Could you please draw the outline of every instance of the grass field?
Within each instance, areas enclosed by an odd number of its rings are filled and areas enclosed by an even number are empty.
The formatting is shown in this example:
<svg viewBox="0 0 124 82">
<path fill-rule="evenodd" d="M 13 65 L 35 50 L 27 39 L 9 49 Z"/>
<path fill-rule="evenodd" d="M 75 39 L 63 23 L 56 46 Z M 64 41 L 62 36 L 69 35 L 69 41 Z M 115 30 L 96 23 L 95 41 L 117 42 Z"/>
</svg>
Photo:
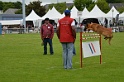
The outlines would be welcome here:
<svg viewBox="0 0 124 82">
<path fill-rule="evenodd" d="M 76 49 L 76 56 L 73 57 L 73 69 L 69 70 L 67 70 L 63 69 L 62 58 L 62 49 L 61 45 L 58 40 L 56 34 L 55 35 L 53 39 L 54 53 L 54 55 L 43 55 L 43 46 L 41 46 L 41 42 L 39 34 L 11 34 L 3 35 L 5 36 L 0 35 L 0 82 L 124 82 L 124 51 L 123 53 L 124 47 L 124 32 L 119 32 L 121 33 L 114 33 L 114 39 L 113 37 L 111 44 L 113 45 L 108 45 L 108 41 L 103 40 L 102 38 L 102 64 L 99 64 L 99 56 L 87 58 L 83 59 L 83 68 L 80 68 L 80 50 L 79 33 L 77 33 L 77 37 L 75 45 Z"/>
</svg>

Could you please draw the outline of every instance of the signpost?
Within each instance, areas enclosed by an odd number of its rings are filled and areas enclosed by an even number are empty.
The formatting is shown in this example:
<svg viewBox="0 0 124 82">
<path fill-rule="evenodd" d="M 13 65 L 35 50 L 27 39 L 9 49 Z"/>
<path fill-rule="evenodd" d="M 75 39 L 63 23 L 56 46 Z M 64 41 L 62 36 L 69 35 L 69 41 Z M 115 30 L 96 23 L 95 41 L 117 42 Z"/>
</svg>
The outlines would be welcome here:
<svg viewBox="0 0 124 82">
<path fill-rule="evenodd" d="M 100 65 L 102 62 L 101 48 L 101 35 L 97 34 L 93 32 L 94 33 L 90 32 L 92 33 L 88 32 L 80 32 L 80 55 L 81 67 L 82 69 L 82 62 L 83 56 L 85 58 L 94 56 L 98 56 L 99 54 L 100 58 Z"/>
<path fill-rule="evenodd" d="M 80 23 L 80 18 L 82 15 L 82 11 L 78 11 L 77 14 L 77 15 L 79 18 L 79 25 Z"/>
</svg>

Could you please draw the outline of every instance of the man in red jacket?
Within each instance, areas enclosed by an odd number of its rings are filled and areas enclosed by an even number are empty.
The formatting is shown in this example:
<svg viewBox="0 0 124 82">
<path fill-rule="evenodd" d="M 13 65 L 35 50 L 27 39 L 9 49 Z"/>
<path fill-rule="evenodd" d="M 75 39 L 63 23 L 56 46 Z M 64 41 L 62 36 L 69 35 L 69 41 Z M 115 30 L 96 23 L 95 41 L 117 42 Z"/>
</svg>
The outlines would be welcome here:
<svg viewBox="0 0 124 82">
<path fill-rule="evenodd" d="M 58 25 L 57 31 L 57 35 L 62 45 L 63 49 L 63 60 L 64 68 L 67 69 L 71 69 L 72 67 L 72 62 L 73 50 L 74 44 L 76 37 L 76 33 L 75 29 L 74 25 L 75 27 L 75 22 L 73 18 L 70 18 L 70 10 L 65 10 L 65 17 L 59 20 Z"/>
<path fill-rule="evenodd" d="M 44 48 L 44 55 L 48 54 L 47 53 L 47 43 L 49 43 L 50 47 L 50 53 L 52 56 L 54 52 L 53 52 L 52 39 L 54 35 L 54 30 L 53 25 L 49 23 L 49 18 L 47 18 L 44 20 L 45 22 L 41 27 L 40 34 L 41 32 L 41 39 L 43 40 Z"/>
</svg>

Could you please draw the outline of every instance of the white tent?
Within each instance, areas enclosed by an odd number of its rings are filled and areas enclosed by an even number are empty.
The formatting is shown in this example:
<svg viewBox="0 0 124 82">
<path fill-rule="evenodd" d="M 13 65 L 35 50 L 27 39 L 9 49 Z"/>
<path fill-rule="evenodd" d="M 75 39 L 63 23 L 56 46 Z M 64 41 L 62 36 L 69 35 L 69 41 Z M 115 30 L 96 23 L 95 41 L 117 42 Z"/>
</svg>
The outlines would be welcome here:
<svg viewBox="0 0 124 82">
<path fill-rule="evenodd" d="M 120 19 L 122 17 L 124 17 L 124 12 L 119 15 Z"/>
<path fill-rule="evenodd" d="M 104 18 L 105 18 L 106 15 L 103 11 L 102 12 L 96 4 L 94 7 L 90 12 L 85 8 L 82 13 L 82 17 L 80 17 L 84 19 L 85 18 L 98 18 L 101 23 L 102 23 Z"/>
<path fill-rule="evenodd" d="M 119 20 L 122 20 L 123 22 L 123 26 L 124 24 L 124 13 L 123 11 L 120 15 L 119 13 Z"/>
<path fill-rule="evenodd" d="M 123 11 L 120 15 L 119 13 L 119 18 L 120 20 L 124 20 L 124 13 Z"/>
<path fill-rule="evenodd" d="M 78 18 L 77 12 L 78 14 L 78 10 L 74 5 L 73 8 L 71 10 L 71 17 L 75 19 Z"/>
<path fill-rule="evenodd" d="M 41 19 L 41 17 L 37 15 L 34 11 L 33 9 L 30 14 L 26 17 L 26 21 L 31 21 Z"/>
<path fill-rule="evenodd" d="M 45 18 L 54 19 L 52 20 L 57 20 L 61 18 L 62 18 L 62 16 L 55 8 L 54 6 L 53 8 L 46 13 L 41 19 L 44 20 Z"/>
<path fill-rule="evenodd" d="M 46 14 L 42 17 L 40 18 L 42 19 L 38 19 L 38 27 L 41 27 L 42 21 L 43 20 L 48 17 L 49 13 L 50 13 L 51 9 L 49 9 Z"/>
<path fill-rule="evenodd" d="M 34 26 L 36 26 L 37 28 L 38 24 L 38 20 L 42 18 L 36 14 L 34 10 L 32 10 L 30 14 L 26 17 L 26 21 L 33 21 Z"/>
<path fill-rule="evenodd" d="M 77 19 L 78 17 L 78 10 L 74 5 L 73 8 L 69 11 L 71 11 L 71 18 Z M 62 17 L 66 16 L 65 15 L 65 13 L 63 11 Z M 68 10 L 68 8 L 65 9 Z"/>
<path fill-rule="evenodd" d="M 50 12 L 51 14 L 51 9 L 49 9 L 45 15 L 40 18 L 43 20 L 48 17 L 49 17 Z"/>
<path fill-rule="evenodd" d="M 50 8 L 45 15 L 40 18 L 43 20 L 44 20 L 44 19 L 49 17 L 49 15 L 51 12 Z"/>
<path fill-rule="evenodd" d="M 86 7 L 85 7 L 82 12 L 82 17 L 80 18 L 87 18 L 88 16 L 87 15 L 91 12 L 88 11 Z"/>
<path fill-rule="evenodd" d="M 119 12 L 115 9 L 114 5 L 106 15 L 106 18 L 115 18 L 118 13 L 119 15 Z"/>
<path fill-rule="evenodd" d="M 21 24 L 21 20 L 3 20 L 1 21 L 0 22 L 2 25 L 20 25 Z"/>
<path fill-rule="evenodd" d="M 87 18 L 101 18 L 105 17 L 105 13 L 99 9 L 99 8 L 96 4 L 94 7 L 87 16 Z"/>
<path fill-rule="evenodd" d="M 49 11 L 42 17 L 40 17 L 42 18 L 38 20 L 39 24 L 38 28 L 39 26 L 40 28 L 42 20 L 46 19 L 44 18 L 48 18 L 54 20 L 55 20 L 56 24 L 61 17 L 62 19 L 62 16 L 55 8 L 54 6 L 51 10 L 47 10 Z"/>
</svg>

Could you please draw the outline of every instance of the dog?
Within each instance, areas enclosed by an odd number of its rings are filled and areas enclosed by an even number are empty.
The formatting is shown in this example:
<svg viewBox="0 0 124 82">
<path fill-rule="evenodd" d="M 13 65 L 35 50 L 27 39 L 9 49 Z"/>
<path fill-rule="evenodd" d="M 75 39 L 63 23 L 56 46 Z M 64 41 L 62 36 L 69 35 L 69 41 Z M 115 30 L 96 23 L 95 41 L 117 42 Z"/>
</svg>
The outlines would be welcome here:
<svg viewBox="0 0 124 82">
<path fill-rule="evenodd" d="M 106 28 L 103 26 L 99 24 L 95 23 L 88 23 L 86 26 L 86 28 L 88 31 L 91 30 L 101 35 L 103 35 L 105 40 L 109 39 L 108 43 L 111 45 L 111 43 L 110 42 L 113 37 L 112 30 L 108 28 Z"/>
</svg>

